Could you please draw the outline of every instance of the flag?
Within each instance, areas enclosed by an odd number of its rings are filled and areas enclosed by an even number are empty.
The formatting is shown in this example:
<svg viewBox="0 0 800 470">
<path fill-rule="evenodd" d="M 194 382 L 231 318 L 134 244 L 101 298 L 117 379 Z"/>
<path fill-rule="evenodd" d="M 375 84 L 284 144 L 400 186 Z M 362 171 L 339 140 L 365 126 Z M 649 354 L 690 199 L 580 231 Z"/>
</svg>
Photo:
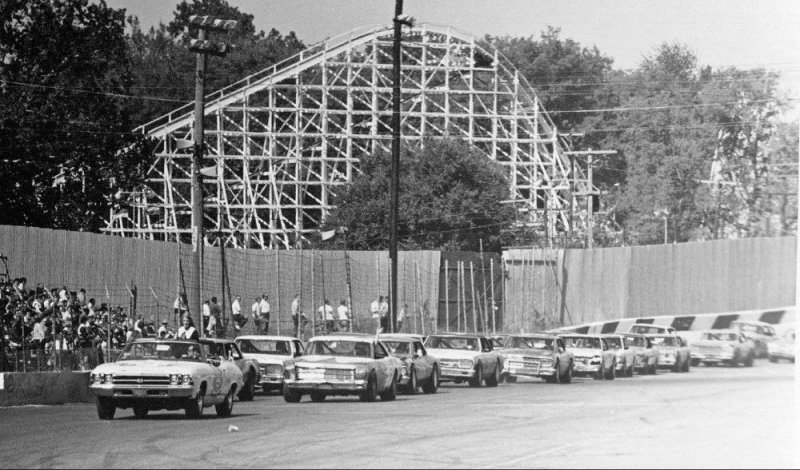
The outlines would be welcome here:
<svg viewBox="0 0 800 470">
<path fill-rule="evenodd" d="M 331 230 L 329 231 L 325 231 L 321 232 L 322 241 L 325 241 L 330 239 L 334 237 L 336 233 L 336 230 Z"/>
<path fill-rule="evenodd" d="M 201 169 L 200 171 L 201 175 L 214 178 L 217 177 L 217 166 L 209 166 L 211 167 L 206 167 Z"/>
</svg>

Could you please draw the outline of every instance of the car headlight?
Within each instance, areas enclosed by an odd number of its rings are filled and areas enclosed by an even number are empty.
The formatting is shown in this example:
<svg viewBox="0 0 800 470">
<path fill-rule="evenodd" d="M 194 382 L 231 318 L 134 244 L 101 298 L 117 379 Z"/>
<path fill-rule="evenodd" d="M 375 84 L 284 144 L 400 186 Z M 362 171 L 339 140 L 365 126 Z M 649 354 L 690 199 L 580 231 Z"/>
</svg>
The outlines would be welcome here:
<svg viewBox="0 0 800 470">
<path fill-rule="evenodd" d="M 354 375 L 356 380 L 364 380 L 367 378 L 368 370 L 366 366 L 357 366 L 355 370 L 355 374 Z"/>
<path fill-rule="evenodd" d="M 109 384 L 113 382 L 113 374 L 98 374 L 96 377 L 96 383 L 103 384 L 107 383 Z"/>
<path fill-rule="evenodd" d="M 184 385 L 193 385 L 193 380 L 191 375 L 189 374 L 185 374 L 181 376 L 181 383 Z"/>
<path fill-rule="evenodd" d="M 181 379 L 181 376 L 177 374 L 171 374 L 170 377 L 170 384 L 173 385 L 178 385 Z"/>
<path fill-rule="evenodd" d="M 459 368 L 464 369 L 472 369 L 474 366 L 474 362 L 471 360 L 459 360 L 458 365 Z"/>
<path fill-rule="evenodd" d="M 596 355 L 591 358 L 591 363 L 594 364 L 599 364 L 601 360 L 602 359 L 600 355 Z"/>
</svg>

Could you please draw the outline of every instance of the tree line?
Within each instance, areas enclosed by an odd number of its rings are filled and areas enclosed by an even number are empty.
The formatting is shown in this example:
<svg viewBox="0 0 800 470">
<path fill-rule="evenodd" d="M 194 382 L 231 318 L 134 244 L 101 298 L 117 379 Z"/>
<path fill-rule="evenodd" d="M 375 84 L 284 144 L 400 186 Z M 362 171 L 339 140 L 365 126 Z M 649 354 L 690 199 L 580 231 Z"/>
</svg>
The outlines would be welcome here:
<svg viewBox="0 0 800 470">
<path fill-rule="evenodd" d="M 762 68 L 708 67 L 689 47 L 678 43 L 662 43 L 631 70 L 616 70 L 613 59 L 599 50 L 562 37 L 558 28 L 550 28 L 533 37 L 485 36 L 481 41 L 501 52 L 530 83 L 561 133 L 574 133 L 574 147 L 617 150 L 594 165 L 595 182 L 603 194 L 594 246 L 661 243 L 666 219 L 669 242 L 732 237 L 776 236 L 796 233 L 796 180 L 786 176 L 797 172 L 797 125 L 781 119 L 791 104 L 778 87 L 780 72 Z M 100 2 L 85 0 L 10 0 L 0 3 L 0 169 L 5 179 L 0 187 L 0 223 L 97 232 L 120 195 L 142 183 L 152 156 L 152 142 L 131 130 L 194 99 L 194 55 L 185 48 L 185 40 L 195 34 L 186 28 L 191 14 L 207 14 L 238 21 L 238 26 L 223 38 L 236 47 L 229 55 L 208 62 L 207 90 L 216 90 L 293 55 L 307 47 L 293 32 L 258 31 L 253 16 L 221 0 L 185 0 L 177 4 L 171 21 L 143 31 L 138 19 Z M 508 230 L 517 214 L 498 202 L 508 197 L 503 172 L 463 142 L 443 141 L 418 149 L 403 149 L 404 168 L 411 169 L 401 176 L 400 248 L 467 250 L 498 250 L 501 246 L 548 243 L 541 235 Z M 339 199 L 323 230 L 337 230 L 342 234 L 328 241 L 317 240 L 316 246 L 356 249 L 386 249 L 388 242 L 388 156 L 377 155 L 362 164 L 362 173 Z"/>
</svg>

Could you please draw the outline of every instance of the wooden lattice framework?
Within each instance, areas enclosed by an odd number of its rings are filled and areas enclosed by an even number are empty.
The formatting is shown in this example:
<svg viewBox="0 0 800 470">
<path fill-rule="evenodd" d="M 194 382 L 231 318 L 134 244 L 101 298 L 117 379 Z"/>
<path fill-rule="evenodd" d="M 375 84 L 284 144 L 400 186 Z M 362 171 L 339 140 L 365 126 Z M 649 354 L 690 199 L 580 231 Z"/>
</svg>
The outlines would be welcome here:
<svg viewBox="0 0 800 470">
<path fill-rule="evenodd" d="M 354 179 L 361 161 L 381 149 L 389 151 L 391 145 L 392 27 L 386 26 L 358 30 L 318 44 L 286 60 L 207 96 L 205 116 L 206 169 L 204 178 L 206 244 L 258 248 L 292 248 L 316 232 L 331 207 L 331 196 Z M 574 230 L 580 234 L 586 220 L 583 200 L 591 190 L 580 170 L 570 176 L 568 145 L 542 107 L 533 89 L 498 52 L 453 28 L 423 24 L 405 31 L 402 44 L 402 143 L 409 146 L 426 138 L 448 136 L 465 140 L 508 169 L 510 179 L 509 202 L 520 208 L 520 224 L 551 234 L 568 227 L 572 203 Z M 116 235 L 191 243 L 191 148 L 179 148 L 178 142 L 192 139 L 193 108 L 191 103 L 137 129 L 158 141 L 155 161 L 147 175 L 147 188 L 132 195 L 129 210 L 112 212 L 105 230 Z"/>
</svg>

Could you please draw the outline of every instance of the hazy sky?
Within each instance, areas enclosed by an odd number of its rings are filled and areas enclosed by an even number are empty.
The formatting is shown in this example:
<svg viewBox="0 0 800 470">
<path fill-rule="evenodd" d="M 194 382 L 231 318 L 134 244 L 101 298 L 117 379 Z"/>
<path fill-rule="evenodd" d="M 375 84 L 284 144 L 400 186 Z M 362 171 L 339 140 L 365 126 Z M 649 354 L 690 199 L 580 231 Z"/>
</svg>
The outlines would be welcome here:
<svg viewBox="0 0 800 470">
<path fill-rule="evenodd" d="M 418 21 L 449 25 L 479 36 L 488 33 L 493 35 L 538 36 L 548 25 L 561 28 L 563 38 L 573 39 L 585 46 L 597 46 L 601 52 L 613 58 L 615 68 L 632 69 L 660 43 L 665 41 L 685 43 L 697 54 L 702 65 L 749 68 L 761 66 L 783 73 L 783 88 L 797 98 L 800 94 L 800 0 L 507 0 L 503 1 L 471 0 L 404 0 L 404 12 L 416 17 Z M 274 27 L 283 34 L 294 31 L 307 45 L 361 26 L 389 23 L 394 11 L 394 0 L 228 0 L 242 11 L 254 15 L 256 28 L 267 31 Z M 128 13 L 138 16 L 144 27 L 171 21 L 177 0 L 106 0 L 111 7 L 126 8 Z"/>
</svg>

